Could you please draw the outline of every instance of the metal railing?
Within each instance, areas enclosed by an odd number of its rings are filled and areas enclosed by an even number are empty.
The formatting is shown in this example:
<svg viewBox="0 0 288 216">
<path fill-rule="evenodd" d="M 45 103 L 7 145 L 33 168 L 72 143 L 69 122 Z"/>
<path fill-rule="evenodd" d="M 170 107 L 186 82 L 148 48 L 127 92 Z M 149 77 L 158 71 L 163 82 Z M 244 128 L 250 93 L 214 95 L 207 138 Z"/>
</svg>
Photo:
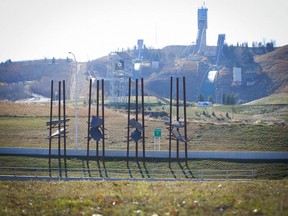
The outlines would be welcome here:
<svg viewBox="0 0 288 216">
<path fill-rule="evenodd" d="M 57 168 L 29 167 L 0 167 L 0 179 L 14 179 L 26 177 L 39 179 L 43 178 L 47 179 L 51 178 L 51 180 L 56 179 L 68 180 L 70 179 L 113 180 L 183 180 L 204 180 L 253 180 L 256 175 L 256 170 L 218 170 L 202 169 L 196 170 L 184 169 L 180 169 L 166 168 L 168 169 L 158 168 L 147 169 L 129 168 L 122 169 L 114 168 L 90 168 L 92 169 L 84 168 L 63 168 L 61 169 Z"/>
</svg>

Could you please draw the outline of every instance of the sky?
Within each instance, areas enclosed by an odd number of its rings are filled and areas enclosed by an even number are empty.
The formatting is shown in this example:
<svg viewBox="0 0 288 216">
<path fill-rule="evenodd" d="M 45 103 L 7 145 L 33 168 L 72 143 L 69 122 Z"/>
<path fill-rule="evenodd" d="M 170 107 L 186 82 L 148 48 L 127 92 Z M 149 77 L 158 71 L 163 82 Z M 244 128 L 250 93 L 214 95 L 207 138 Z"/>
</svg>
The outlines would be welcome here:
<svg viewBox="0 0 288 216">
<path fill-rule="evenodd" d="M 161 48 L 170 45 L 190 45 L 196 41 L 197 33 L 197 9 L 204 5 L 208 8 L 207 45 L 216 45 L 218 34 L 226 34 L 226 44 L 233 44 L 248 42 L 250 47 L 253 41 L 262 42 L 276 41 L 276 46 L 288 45 L 288 0 L 282 0 L 191 0 L 0 0 L 0 62 L 4 62 L 9 59 L 16 61 L 50 58 L 73 58 L 67 52 L 73 52 L 77 60 L 82 62 L 99 58 L 117 50 L 132 48 L 137 44 L 137 39 L 143 39 L 146 47 Z"/>
</svg>

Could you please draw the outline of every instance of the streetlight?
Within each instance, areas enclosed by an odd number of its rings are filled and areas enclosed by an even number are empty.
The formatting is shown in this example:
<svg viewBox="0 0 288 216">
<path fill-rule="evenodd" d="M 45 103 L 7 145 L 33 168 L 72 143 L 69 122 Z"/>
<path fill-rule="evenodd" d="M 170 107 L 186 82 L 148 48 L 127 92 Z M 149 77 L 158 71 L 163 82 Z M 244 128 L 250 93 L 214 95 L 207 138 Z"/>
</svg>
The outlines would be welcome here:
<svg viewBox="0 0 288 216">
<path fill-rule="evenodd" d="M 75 137 L 75 149 L 78 149 L 78 83 L 77 85 L 78 81 L 78 68 L 77 61 L 75 55 L 71 52 L 68 53 L 71 54 L 73 56 L 75 64 L 76 64 L 75 82 L 75 129 L 76 127 L 75 135 L 76 139 Z"/>
</svg>

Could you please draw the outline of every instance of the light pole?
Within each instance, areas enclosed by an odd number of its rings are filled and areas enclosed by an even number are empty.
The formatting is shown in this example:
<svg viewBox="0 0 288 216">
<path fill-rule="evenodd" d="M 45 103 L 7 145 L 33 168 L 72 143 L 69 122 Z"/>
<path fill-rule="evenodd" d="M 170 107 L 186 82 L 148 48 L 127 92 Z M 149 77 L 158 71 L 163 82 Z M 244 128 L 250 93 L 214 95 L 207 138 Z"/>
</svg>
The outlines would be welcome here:
<svg viewBox="0 0 288 216">
<path fill-rule="evenodd" d="M 78 149 L 78 68 L 77 61 L 75 55 L 71 52 L 68 53 L 71 54 L 73 56 L 75 64 L 76 64 L 75 83 L 75 149 Z"/>
</svg>

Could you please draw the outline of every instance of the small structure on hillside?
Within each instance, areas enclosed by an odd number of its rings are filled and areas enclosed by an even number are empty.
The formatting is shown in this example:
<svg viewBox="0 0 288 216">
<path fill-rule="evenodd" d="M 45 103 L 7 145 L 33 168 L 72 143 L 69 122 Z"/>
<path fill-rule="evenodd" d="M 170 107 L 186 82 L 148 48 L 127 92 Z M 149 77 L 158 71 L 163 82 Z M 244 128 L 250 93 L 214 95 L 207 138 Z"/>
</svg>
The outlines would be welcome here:
<svg viewBox="0 0 288 216">
<path fill-rule="evenodd" d="M 233 83 L 235 83 L 235 85 L 240 86 L 241 86 L 242 82 L 242 69 L 238 67 L 233 67 Z"/>
</svg>

